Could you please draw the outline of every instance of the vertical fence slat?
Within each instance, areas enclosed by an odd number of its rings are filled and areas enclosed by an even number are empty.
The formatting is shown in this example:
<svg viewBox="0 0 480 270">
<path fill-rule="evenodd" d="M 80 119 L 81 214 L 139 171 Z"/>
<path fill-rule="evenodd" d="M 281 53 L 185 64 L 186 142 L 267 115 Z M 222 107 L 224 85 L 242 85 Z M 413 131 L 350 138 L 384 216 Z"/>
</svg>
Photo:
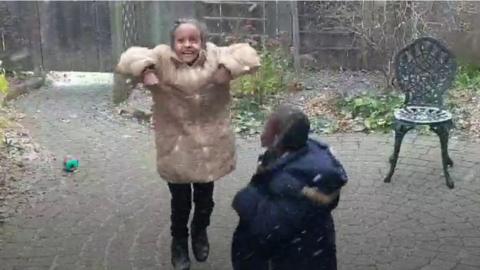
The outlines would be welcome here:
<svg viewBox="0 0 480 270">
<path fill-rule="evenodd" d="M 300 57 L 299 53 L 300 47 L 300 37 L 298 19 L 298 2 L 296 1 L 291 1 L 290 4 L 291 4 L 292 24 L 292 32 L 293 48 L 293 52 L 294 64 L 295 72 L 298 74 L 300 70 Z"/>
</svg>

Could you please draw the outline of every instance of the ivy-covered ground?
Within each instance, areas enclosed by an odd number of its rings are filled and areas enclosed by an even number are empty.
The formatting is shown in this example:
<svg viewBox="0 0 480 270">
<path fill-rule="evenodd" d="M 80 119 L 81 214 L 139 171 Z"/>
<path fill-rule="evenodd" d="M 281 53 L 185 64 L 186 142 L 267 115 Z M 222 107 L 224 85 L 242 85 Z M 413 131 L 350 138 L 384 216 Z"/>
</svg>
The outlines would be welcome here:
<svg viewBox="0 0 480 270">
<path fill-rule="evenodd" d="M 314 124 L 318 131 L 330 133 L 335 132 L 390 132 L 393 118 L 393 110 L 403 104 L 403 94 L 394 89 L 385 89 L 381 84 L 371 88 L 347 94 L 335 90 L 321 92 L 315 97 L 309 100 L 304 107 L 311 117 Z M 446 106 L 453 114 L 455 126 L 453 133 L 458 136 L 480 139 L 480 68 L 471 66 L 461 66 L 454 85 L 445 96 Z M 419 129 L 423 133 L 428 133 L 428 129 Z"/>
<path fill-rule="evenodd" d="M 286 71 L 282 77 L 284 81 L 278 83 L 275 89 L 261 95 L 248 93 L 238 88 L 238 82 L 232 83 L 233 99 L 231 114 L 234 127 L 236 132 L 243 136 L 251 136 L 259 133 L 266 117 L 277 104 L 286 103 L 301 108 L 309 115 L 314 132 L 322 134 L 360 132 L 366 133 L 377 132 L 392 132 L 393 110 L 403 104 L 403 94 L 395 89 L 385 87 L 385 81 L 383 76 L 380 72 L 370 71 L 339 71 L 325 70 L 313 72 L 303 72 L 297 77 Z M 473 139 L 480 139 L 480 72 L 471 67 L 467 68 L 463 67 L 459 71 L 455 85 L 450 89 L 445 98 L 447 107 L 454 115 L 455 128 L 452 135 Z M 133 91 L 129 100 L 120 106 L 119 113 L 132 112 L 138 109 L 149 112 L 151 104 L 149 93 L 140 89 Z M 427 128 L 419 128 L 418 132 L 424 134 L 430 134 Z M 249 80 L 260 80 L 248 78 L 241 83 Z"/>
</svg>

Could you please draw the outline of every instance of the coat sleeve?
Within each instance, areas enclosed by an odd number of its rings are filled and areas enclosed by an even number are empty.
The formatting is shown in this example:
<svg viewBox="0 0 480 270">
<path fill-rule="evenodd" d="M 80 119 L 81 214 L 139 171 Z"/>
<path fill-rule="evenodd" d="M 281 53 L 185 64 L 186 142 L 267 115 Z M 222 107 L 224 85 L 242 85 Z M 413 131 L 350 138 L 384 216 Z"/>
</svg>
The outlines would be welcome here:
<svg viewBox="0 0 480 270">
<path fill-rule="evenodd" d="M 314 178 L 314 185 L 317 189 L 326 194 L 330 194 L 338 191 L 347 183 L 348 179 L 347 175 L 343 167 L 330 152 L 328 153 L 332 159 L 332 165 Z"/>
<path fill-rule="evenodd" d="M 239 43 L 224 47 L 217 47 L 217 51 L 218 63 L 226 67 L 230 72 L 233 78 L 234 79 L 240 76 L 245 74 L 250 73 L 260 67 L 261 63 L 260 58 L 256 50 L 247 43 Z"/>
<path fill-rule="evenodd" d="M 150 67 L 154 68 L 158 68 L 161 63 L 162 58 L 170 52 L 170 48 L 166 45 L 161 44 L 155 47 L 156 48 L 151 49 L 144 47 L 131 47 L 121 54 L 119 61 L 115 68 L 115 71 L 120 74 L 125 75 L 137 77 L 140 76 L 145 69 Z"/>
<path fill-rule="evenodd" d="M 255 214 L 258 203 L 261 199 L 260 193 L 256 187 L 252 185 L 249 185 L 243 189 L 236 194 L 232 203 L 232 206 L 242 220 L 250 220 Z"/>
<path fill-rule="evenodd" d="M 282 192 L 286 192 L 283 194 L 265 194 L 261 193 L 255 188 L 250 185 L 239 193 L 235 198 L 233 206 L 239 215 L 241 220 L 249 224 L 250 232 L 264 242 L 271 243 L 276 243 L 283 240 L 289 239 L 301 229 L 307 210 L 304 202 L 297 195 L 291 196 L 292 194 L 296 194 L 296 190 L 300 188 L 299 186 L 286 187 Z M 274 180 L 281 182 L 297 182 L 290 179 L 288 175 L 283 175 Z"/>
</svg>

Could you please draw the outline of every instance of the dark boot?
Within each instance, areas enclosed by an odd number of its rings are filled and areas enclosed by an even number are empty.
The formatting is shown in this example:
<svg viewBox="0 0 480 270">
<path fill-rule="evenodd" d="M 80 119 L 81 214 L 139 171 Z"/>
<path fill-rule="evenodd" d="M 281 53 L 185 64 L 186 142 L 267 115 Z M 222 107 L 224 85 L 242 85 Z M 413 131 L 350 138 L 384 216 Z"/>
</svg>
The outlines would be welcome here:
<svg viewBox="0 0 480 270">
<path fill-rule="evenodd" d="M 206 229 L 199 231 L 195 232 L 192 228 L 192 249 L 195 257 L 197 261 L 202 262 L 206 261 L 209 255 L 209 244 L 208 237 Z"/>
<path fill-rule="evenodd" d="M 175 270 L 189 270 L 190 268 L 190 262 L 188 248 L 188 238 L 174 238 L 172 239 L 171 250 L 171 261 L 173 266 Z"/>
<path fill-rule="evenodd" d="M 195 208 L 193 219 L 191 225 L 192 247 L 193 252 L 195 257 L 197 261 L 202 262 L 206 261 L 209 255 L 209 243 L 207 233 L 207 228 L 210 223 L 210 217 L 212 213 L 214 205 L 213 196 L 213 191 L 214 187 L 213 183 L 203 183 L 201 184 L 197 183 L 192 186 L 194 187 L 193 192 L 194 196 Z"/>
</svg>

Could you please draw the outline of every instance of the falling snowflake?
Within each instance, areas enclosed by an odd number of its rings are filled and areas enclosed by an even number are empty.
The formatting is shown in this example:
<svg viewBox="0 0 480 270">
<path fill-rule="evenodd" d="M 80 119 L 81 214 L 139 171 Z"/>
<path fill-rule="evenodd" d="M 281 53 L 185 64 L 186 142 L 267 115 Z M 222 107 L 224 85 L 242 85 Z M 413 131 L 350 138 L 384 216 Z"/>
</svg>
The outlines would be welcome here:
<svg viewBox="0 0 480 270">
<path fill-rule="evenodd" d="M 294 244 L 297 243 L 301 241 L 301 238 L 296 238 L 290 243 Z"/>
<path fill-rule="evenodd" d="M 323 251 L 322 249 L 315 251 L 312 256 L 315 257 L 321 254 Z"/>
<path fill-rule="evenodd" d="M 314 177 L 313 182 L 318 182 L 320 179 L 321 181 L 322 175 L 323 174 L 318 174 Z"/>
</svg>

